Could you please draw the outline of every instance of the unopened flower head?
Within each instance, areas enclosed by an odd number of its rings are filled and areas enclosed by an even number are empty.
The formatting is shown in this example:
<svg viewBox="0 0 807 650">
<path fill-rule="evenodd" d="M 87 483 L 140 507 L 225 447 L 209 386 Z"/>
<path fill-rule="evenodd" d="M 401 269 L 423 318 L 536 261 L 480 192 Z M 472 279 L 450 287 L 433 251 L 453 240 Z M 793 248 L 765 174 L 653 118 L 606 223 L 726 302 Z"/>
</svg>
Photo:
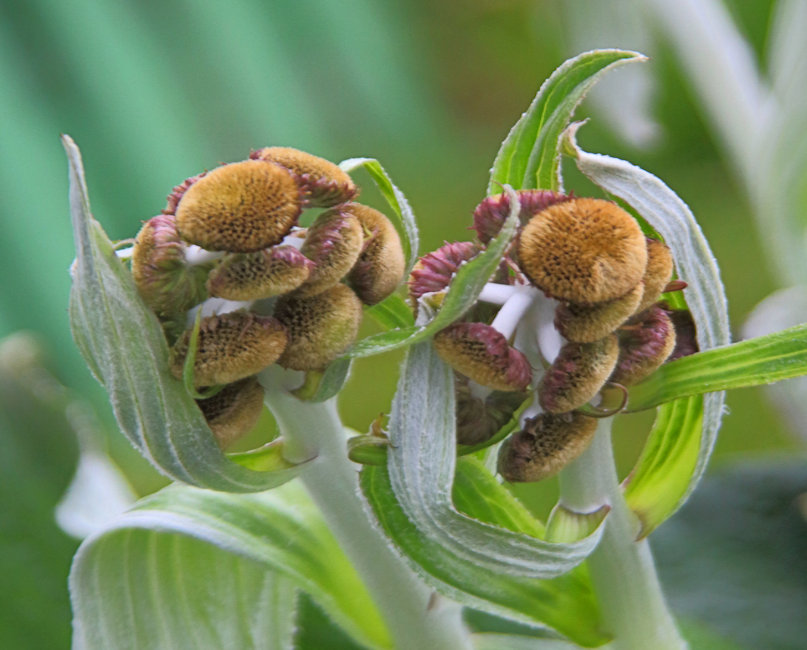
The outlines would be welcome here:
<svg viewBox="0 0 807 650">
<path fill-rule="evenodd" d="M 236 301 L 248 301 L 264 299 L 290 292 L 300 287 L 308 278 L 315 264 L 292 246 L 278 246 L 252 253 L 239 253 L 229 254 L 220 259 L 208 276 L 207 287 L 210 295 Z"/>
<path fill-rule="evenodd" d="M 180 199 L 176 209 L 177 227 L 183 239 L 210 251 L 253 252 L 279 243 L 296 223 L 301 210 L 301 193 L 293 175 L 285 168 L 272 163 L 250 160 L 222 166 L 213 170 L 191 185 Z"/>
<path fill-rule="evenodd" d="M 264 393 L 260 384 L 253 376 L 228 385 L 211 397 L 196 401 L 220 446 L 224 449 L 254 428 L 262 412 Z"/>
<path fill-rule="evenodd" d="M 485 442 L 495 435 L 513 416 L 516 411 L 527 397 L 527 393 L 520 391 L 493 391 L 483 396 L 475 395 L 469 384 L 470 380 L 460 373 L 455 372 L 456 430 L 457 443 L 465 445 L 475 445 Z"/>
<path fill-rule="evenodd" d="M 643 292 L 641 301 L 636 309 L 636 313 L 643 311 L 658 301 L 673 275 L 673 259 L 668 247 L 663 242 L 647 237 L 647 266 L 642 280 Z"/>
<path fill-rule="evenodd" d="M 349 175 L 332 162 L 305 152 L 290 147 L 266 147 L 251 153 L 250 158 L 279 164 L 292 172 L 303 191 L 304 202 L 310 207 L 331 207 L 352 200 L 359 192 Z"/>
<path fill-rule="evenodd" d="M 658 369 L 670 356 L 675 348 L 676 340 L 675 329 L 671 320 L 664 309 L 658 306 L 653 306 L 645 311 L 634 321 L 620 332 L 620 350 L 619 359 L 612 377 L 612 381 L 628 386 L 640 382 Z"/>
<path fill-rule="evenodd" d="M 591 305 L 564 302 L 557 307 L 555 315 L 555 326 L 564 338 L 570 341 L 582 343 L 594 342 L 606 336 L 614 331 L 637 311 L 644 291 L 644 285 L 640 283 L 625 295 L 616 299 Z"/>
<path fill-rule="evenodd" d="M 478 246 L 471 242 L 455 242 L 445 244 L 436 250 L 421 257 L 412 270 L 409 282 L 409 292 L 413 305 L 417 305 L 419 299 L 426 294 L 440 292 L 447 288 L 460 265 L 476 256 L 480 250 Z"/>
<path fill-rule="evenodd" d="M 496 194 L 485 198 L 476 208 L 473 215 L 473 227 L 480 242 L 486 244 L 498 234 L 510 211 L 510 200 L 506 194 Z M 571 196 L 547 190 L 521 190 L 517 192 L 520 207 L 519 218 L 521 224 L 525 225 L 534 215 L 553 204 L 571 200 Z"/>
<path fill-rule="evenodd" d="M 181 183 L 175 186 L 167 197 L 166 207 L 162 210 L 163 214 L 167 214 L 174 215 L 180 200 L 185 193 L 194 183 L 207 174 L 207 172 L 202 172 L 194 176 L 188 178 Z"/>
</svg>

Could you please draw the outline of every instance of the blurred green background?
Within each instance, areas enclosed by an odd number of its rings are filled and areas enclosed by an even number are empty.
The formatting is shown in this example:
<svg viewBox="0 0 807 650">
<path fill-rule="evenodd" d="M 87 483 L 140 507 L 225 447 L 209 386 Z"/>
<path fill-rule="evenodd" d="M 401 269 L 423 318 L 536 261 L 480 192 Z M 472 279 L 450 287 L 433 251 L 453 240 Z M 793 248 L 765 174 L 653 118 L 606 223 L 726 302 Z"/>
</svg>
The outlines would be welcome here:
<svg viewBox="0 0 807 650">
<path fill-rule="evenodd" d="M 206 168 L 245 157 L 252 148 L 288 144 L 334 160 L 365 155 L 378 158 L 408 197 L 420 222 L 423 252 L 447 240 L 464 239 L 472 210 L 484 194 L 488 171 L 499 144 L 548 74 L 568 56 L 603 42 L 589 42 L 577 29 L 585 4 L 559 0 L 343 1 L 315 0 L 139 0 L 131 3 L 108 0 L 0 0 L 0 277 L 0 336 L 25 328 L 40 335 L 57 378 L 98 409 L 109 450 L 141 494 L 163 483 L 116 431 L 104 395 L 89 374 L 71 340 L 67 316 L 72 241 L 67 204 L 67 172 L 58 134 L 69 133 L 82 148 L 94 214 L 114 240 L 134 236 L 142 221 L 159 212 L 172 185 Z M 593 118 L 581 134 L 582 147 L 628 159 L 664 179 L 694 209 L 722 267 L 736 336 L 753 305 L 777 287 L 757 242 L 747 197 L 734 179 L 671 48 L 652 27 L 635 37 L 652 45 L 653 59 L 644 65 L 657 87 L 647 106 L 661 129 L 652 146 L 637 147 L 612 129 L 593 104 L 585 102 L 576 115 Z M 801 448 L 759 390 L 732 392 L 713 468 L 744 455 L 790 452 Z M 358 362 L 341 404 L 346 423 L 362 432 L 390 403 L 399 355 Z M 760 57 L 764 51 L 772 2 L 734 0 L 726 4 Z M 627 469 L 640 448 L 647 418 L 632 415 L 618 441 L 621 467 Z M 553 486 L 519 490 L 539 511 L 553 499 Z M 611 47 L 636 47 L 634 43 L 612 42 Z M 569 185 L 586 189 L 577 178 Z"/>
</svg>

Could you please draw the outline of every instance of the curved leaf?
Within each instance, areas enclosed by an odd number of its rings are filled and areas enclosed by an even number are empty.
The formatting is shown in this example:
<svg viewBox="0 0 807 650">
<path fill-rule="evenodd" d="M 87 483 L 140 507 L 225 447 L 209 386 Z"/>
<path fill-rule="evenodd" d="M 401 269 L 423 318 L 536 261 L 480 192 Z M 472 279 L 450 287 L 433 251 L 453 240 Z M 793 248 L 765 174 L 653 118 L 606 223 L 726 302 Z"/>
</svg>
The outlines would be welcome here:
<svg viewBox="0 0 807 650">
<path fill-rule="evenodd" d="M 70 318 L 75 341 L 94 374 L 107 390 L 118 423 L 130 442 L 160 471 L 173 479 L 202 487 L 239 492 L 266 490 L 288 481 L 298 473 L 299 468 L 284 468 L 271 472 L 255 472 L 229 461 L 219 448 L 201 412 L 184 388 L 169 372 L 167 345 L 157 319 L 141 300 L 128 271 L 116 256 L 106 235 L 91 215 L 80 153 L 72 139 L 64 135 L 63 142 L 70 165 L 70 202 L 77 257 L 72 269 L 73 284 L 70 303 Z"/>
<path fill-rule="evenodd" d="M 369 356 L 416 343 L 425 339 L 452 323 L 473 306 L 484 286 L 499 266 L 502 257 L 515 234 L 518 224 L 519 202 L 516 194 L 508 186 L 505 190 L 511 198 L 511 211 L 497 236 L 490 242 L 484 251 L 458 268 L 448 288 L 437 315 L 424 326 L 413 326 L 395 329 L 368 337 L 356 343 L 345 355 L 351 357 Z"/>
<path fill-rule="evenodd" d="M 499 186 L 508 184 L 517 189 L 539 189 L 562 190 L 562 185 L 559 173 L 560 160 L 558 153 L 559 140 L 577 106 L 600 75 L 608 70 L 628 62 L 647 60 L 638 52 L 606 49 L 587 52 L 566 61 L 545 81 L 527 110 L 513 127 L 503 142 L 495 158 L 488 188 L 488 194 L 499 192 Z"/>
<path fill-rule="evenodd" d="M 389 647 L 391 642 L 367 592 L 310 500 L 296 483 L 275 490 L 257 495 L 237 495 L 173 486 L 147 498 L 108 527 L 104 532 L 87 539 L 77 553 L 69 579 L 75 615 L 77 646 L 91 648 L 273 648 L 272 638 L 288 638 L 295 588 L 304 590 L 343 628 L 361 642 L 376 647 Z M 103 608 L 98 606 L 98 594 L 104 594 Z"/>
<path fill-rule="evenodd" d="M 651 407 L 682 397 L 709 392 L 767 384 L 807 374 L 807 325 L 800 325 L 782 331 L 688 356 L 664 365 L 646 381 L 631 388 L 627 410 L 638 410 Z"/>
<path fill-rule="evenodd" d="M 366 309 L 365 313 L 371 316 L 380 325 L 386 329 L 411 327 L 414 323 L 414 319 L 412 311 L 403 298 L 398 294 L 393 294 L 381 302 Z"/>
<path fill-rule="evenodd" d="M 577 147 L 575 136 L 579 123 L 568 128 L 564 138 L 565 150 L 575 158 L 578 168 L 597 185 L 626 202 L 661 234 L 673 254 L 679 276 L 689 283 L 684 295 L 696 325 L 699 347 L 703 351 L 730 344 L 730 337 L 726 300 L 717 264 L 699 227 L 688 207 L 674 192 L 655 176 L 627 162 L 603 155 L 586 153 Z M 684 503 L 704 472 L 715 443 L 723 411 L 724 393 L 716 392 L 700 397 L 688 397 L 662 406 L 648 441 L 626 488 L 626 499 L 643 521 L 642 535 L 646 535 Z"/>
</svg>

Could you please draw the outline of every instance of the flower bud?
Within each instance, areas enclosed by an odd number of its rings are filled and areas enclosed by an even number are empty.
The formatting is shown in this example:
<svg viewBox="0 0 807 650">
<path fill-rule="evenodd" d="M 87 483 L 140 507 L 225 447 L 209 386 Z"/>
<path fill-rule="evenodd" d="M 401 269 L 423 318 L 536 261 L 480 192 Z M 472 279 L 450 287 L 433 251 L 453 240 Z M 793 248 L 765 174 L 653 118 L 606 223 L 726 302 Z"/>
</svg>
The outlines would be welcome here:
<svg viewBox="0 0 807 650">
<path fill-rule="evenodd" d="M 508 196 L 504 194 L 497 194 L 485 198 L 476 208 L 473 215 L 473 228 L 477 233 L 478 239 L 485 245 L 497 235 L 510 212 L 510 202 Z M 549 206 L 557 203 L 569 200 L 573 197 L 547 190 L 518 190 L 518 194 L 520 205 L 519 219 L 522 225 L 526 224 L 532 216 Z"/>
<path fill-rule="evenodd" d="M 236 301 L 258 300 L 289 292 L 300 286 L 309 276 L 314 264 L 293 246 L 278 246 L 252 253 L 237 253 L 229 254 L 222 258 L 210 273 L 207 282 L 207 288 L 210 295 Z"/>
<path fill-rule="evenodd" d="M 458 242 L 450 243 L 446 242 L 443 246 L 419 259 L 412 270 L 409 282 L 409 289 L 411 301 L 415 306 L 422 296 L 428 293 L 439 292 L 447 288 L 460 265 L 476 256 L 480 250 L 477 245 L 471 242 Z"/>
<path fill-rule="evenodd" d="M 619 353 L 617 337 L 612 334 L 597 341 L 590 343 L 568 343 L 563 346 L 554 362 L 546 371 L 538 387 L 539 403 L 545 411 L 556 414 L 572 411 L 587 403 L 597 394 L 611 374 L 616 364 Z"/>
<path fill-rule="evenodd" d="M 620 347 L 619 359 L 610 380 L 628 387 L 648 377 L 660 367 L 672 353 L 676 342 L 675 330 L 671 320 L 665 311 L 656 305 L 642 313 L 641 318 L 621 331 L 619 339 Z"/>
<path fill-rule="evenodd" d="M 647 258 L 645 237 L 634 218 L 611 201 L 586 198 L 575 198 L 548 207 L 532 218 L 522 231 L 518 243 L 518 260 L 521 268 L 533 284 L 552 297 L 579 304 L 595 304 L 624 296 L 643 279 Z"/>
<path fill-rule="evenodd" d="M 486 397 L 482 399 L 473 395 L 469 387 L 469 380 L 459 373 L 455 373 L 456 427 L 456 437 L 459 444 L 471 446 L 483 443 L 493 437 L 512 417 L 526 398 L 526 393 L 514 391 L 493 391 Z"/>
<path fill-rule="evenodd" d="M 296 294 L 281 296 L 275 307 L 275 317 L 288 328 L 289 336 L 288 346 L 278 362 L 282 367 L 297 370 L 319 370 L 326 366 L 349 347 L 356 338 L 362 315 L 362 303 L 351 289 L 344 285 L 338 284 L 312 297 L 301 297 Z"/>
<path fill-rule="evenodd" d="M 198 343 L 193 371 L 194 387 L 211 386 L 231 383 L 256 374 L 277 360 L 285 348 L 289 338 L 283 325 L 274 318 L 241 311 L 203 318 L 200 325 Z M 173 375 L 181 380 L 192 329 L 187 329 L 171 349 L 169 365 Z"/>
<path fill-rule="evenodd" d="M 364 246 L 356 263 L 348 276 L 349 283 L 362 301 L 369 305 L 376 304 L 394 292 L 403 279 L 405 268 L 405 260 L 400 238 L 396 229 L 385 215 L 375 209 L 356 203 L 351 203 L 341 207 L 358 218 L 365 234 Z"/>
<path fill-rule="evenodd" d="M 176 209 L 177 227 L 182 238 L 207 250 L 237 252 L 253 252 L 279 243 L 294 225 L 301 211 L 300 191 L 291 173 L 281 166 L 261 161 L 243 161 L 222 166 L 210 172 L 192 184 L 182 196 Z"/>
<path fill-rule="evenodd" d="M 207 174 L 207 172 L 203 172 L 192 177 L 188 178 L 181 183 L 175 186 L 167 197 L 166 207 L 162 211 L 163 214 L 175 215 L 176 211 L 179 202 L 186 191 L 192 185 Z"/>
<path fill-rule="evenodd" d="M 361 252 L 363 241 L 363 229 L 358 219 L 341 206 L 321 214 L 309 228 L 301 250 L 302 254 L 314 263 L 309 278 L 296 292 L 302 297 L 313 296 L 338 283 L 347 275 L 358 259 Z"/>
<path fill-rule="evenodd" d="M 557 307 L 554 321 L 556 329 L 568 340 L 583 343 L 593 342 L 610 334 L 635 313 L 644 291 L 644 286 L 640 283 L 626 295 L 613 300 L 592 305 L 581 305 L 574 303 L 562 303 Z"/>
<path fill-rule="evenodd" d="M 634 313 L 640 313 L 658 301 L 673 275 L 673 259 L 668 247 L 663 242 L 647 237 L 647 265 L 642 282 L 643 292 L 641 301 Z"/>
<path fill-rule="evenodd" d="M 302 190 L 305 204 L 311 207 L 329 207 L 349 201 L 358 194 L 358 190 L 349 175 L 333 163 L 317 156 L 288 147 L 267 147 L 251 153 L 249 158 L 276 163 L 286 168 L 294 174 Z"/>
<path fill-rule="evenodd" d="M 672 322 L 674 327 L 676 338 L 675 348 L 668 358 L 668 361 L 670 361 L 699 352 L 699 348 L 695 323 L 691 313 L 688 309 L 671 309 L 667 308 L 666 311 Z"/>
<path fill-rule="evenodd" d="M 220 446 L 225 448 L 252 429 L 256 424 L 263 410 L 263 389 L 259 383 L 253 376 L 228 385 L 212 397 L 196 401 Z"/>
<path fill-rule="evenodd" d="M 589 445 L 595 434 L 597 425 L 596 419 L 577 412 L 556 415 L 545 413 L 527 421 L 523 430 L 509 437 L 501 446 L 498 458 L 498 470 L 505 480 L 512 482 L 535 482 L 552 476 L 580 455 Z"/>
<path fill-rule="evenodd" d="M 494 328 L 483 323 L 474 323 L 460 322 L 451 325 L 435 335 L 433 342 L 438 355 L 458 372 L 466 376 L 478 384 L 502 391 L 524 391 L 532 379 L 532 369 L 524 354 L 508 345 L 506 338 Z"/>
<path fill-rule="evenodd" d="M 190 266 L 185 263 L 185 248 L 177 233 L 174 216 L 170 215 L 158 215 L 144 223 L 135 240 L 132 256 L 132 276 L 139 293 L 147 305 L 162 319 L 185 311 L 206 299 L 205 279 L 210 267 L 206 265 Z"/>
</svg>

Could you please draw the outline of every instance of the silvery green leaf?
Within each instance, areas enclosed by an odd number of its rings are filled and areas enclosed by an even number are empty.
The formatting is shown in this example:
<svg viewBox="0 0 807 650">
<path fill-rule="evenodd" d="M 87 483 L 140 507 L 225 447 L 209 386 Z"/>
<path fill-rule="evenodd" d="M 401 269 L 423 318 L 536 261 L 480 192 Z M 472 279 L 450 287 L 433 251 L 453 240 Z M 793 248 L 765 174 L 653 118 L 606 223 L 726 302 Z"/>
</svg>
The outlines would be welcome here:
<svg viewBox="0 0 807 650">
<path fill-rule="evenodd" d="M 219 448 L 201 412 L 184 388 L 169 372 L 167 344 L 157 319 L 139 297 L 129 272 L 117 257 L 108 238 L 91 214 L 80 152 L 72 139 L 64 135 L 63 140 L 70 167 L 70 204 L 77 255 L 72 271 L 73 284 L 69 310 L 74 339 L 93 373 L 106 389 L 119 426 L 133 445 L 162 473 L 176 480 L 206 488 L 244 492 L 270 489 L 292 478 L 299 470 L 287 467 L 274 472 L 255 472 L 229 461 Z"/>
<path fill-rule="evenodd" d="M 369 596 L 318 512 L 299 485 L 290 483 L 276 490 L 252 495 L 228 494 L 175 485 L 145 499 L 98 534 L 87 539 L 77 553 L 69 580 L 75 616 L 75 646 L 89 648 L 224 648 L 265 649 L 290 648 L 296 589 L 305 590 L 333 620 L 360 642 L 373 647 L 390 647 L 389 637 Z M 99 606 L 98 595 L 103 593 L 103 606 Z"/>
<path fill-rule="evenodd" d="M 536 638 L 523 635 L 488 633 L 482 633 L 473 635 L 474 650 L 577 650 L 579 646 L 561 640 Z"/>
<path fill-rule="evenodd" d="M 688 207 L 674 192 L 655 176 L 627 162 L 607 156 L 587 153 L 578 147 L 574 138 L 578 124 L 570 127 L 565 134 L 565 149 L 575 158 L 578 168 L 596 184 L 624 201 L 661 234 L 672 253 L 679 276 L 689 284 L 684 294 L 696 326 L 698 343 L 701 351 L 730 344 L 730 336 L 726 300 L 717 264 L 699 227 Z M 700 397 L 688 397 L 662 406 L 643 453 L 627 486 L 626 499 L 643 521 L 643 535 L 648 533 L 683 504 L 703 474 L 714 446 L 723 411 L 724 393 L 716 392 Z"/>
<path fill-rule="evenodd" d="M 353 158 L 342 161 L 338 166 L 344 171 L 349 173 L 363 167 L 369 174 L 393 211 L 396 219 L 391 220 L 399 233 L 404 249 L 404 255 L 407 260 L 406 271 L 406 276 L 416 261 L 419 248 L 419 238 L 417 226 L 414 214 L 403 192 L 394 184 L 386 171 L 376 159 L 370 158 Z"/>
<path fill-rule="evenodd" d="M 503 142 L 495 158 L 488 188 L 488 194 L 498 193 L 502 185 L 508 184 L 517 189 L 539 189 L 562 190 L 562 182 L 559 174 L 560 162 L 558 147 L 561 134 L 568 124 L 577 106 L 600 75 L 612 68 L 628 62 L 645 60 L 644 56 L 636 52 L 610 49 L 586 52 L 566 61 L 544 82 L 530 106 L 514 126 Z"/>
</svg>

